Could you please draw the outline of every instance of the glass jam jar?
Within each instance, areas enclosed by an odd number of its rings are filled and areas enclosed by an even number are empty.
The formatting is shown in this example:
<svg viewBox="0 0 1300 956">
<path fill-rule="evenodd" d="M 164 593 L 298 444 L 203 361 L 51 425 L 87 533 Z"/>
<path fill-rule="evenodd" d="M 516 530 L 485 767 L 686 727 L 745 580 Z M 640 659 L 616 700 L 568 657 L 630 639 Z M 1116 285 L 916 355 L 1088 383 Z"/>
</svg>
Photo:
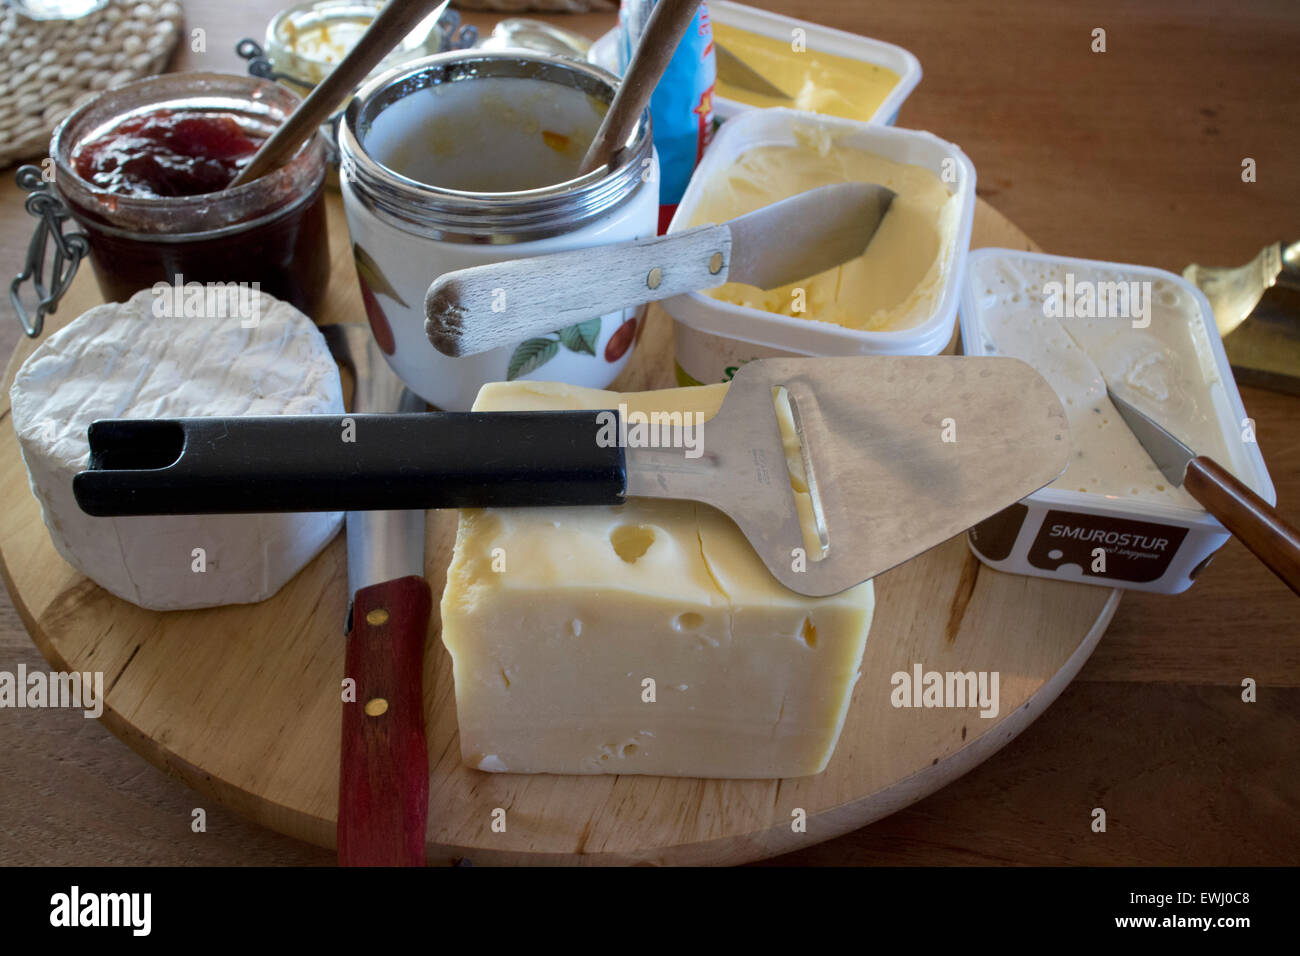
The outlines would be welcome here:
<svg viewBox="0 0 1300 956">
<path fill-rule="evenodd" d="M 616 89 L 617 77 L 598 67 L 543 52 L 474 50 L 442 53 L 387 72 L 362 86 L 348 108 L 339 134 L 341 190 L 367 315 L 390 365 L 414 392 L 443 410 L 468 410 L 483 383 L 528 378 L 604 388 L 617 376 L 631 353 L 641 307 L 632 306 L 579 325 L 475 355 L 452 358 L 437 351 L 426 338 L 424 303 L 429 284 L 443 273 L 472 266 L 653 236 L 657 232 L 658 182 L 648 109 L 614 165 L 578 177 L 575 173 Z"/>
<path fill-rule="evenodd" d="M 315 318 L 323 305 L 330 264 L 324 198 L 325 154 L 321 137 L 314 137 L 280 168 L 241 187 L 193 195 L 147 196 L 123 194 L 95 185 L 77 173 L 78 149 L 101 143 L 125 122 L 149 115 L 227 114 L 252 138 L 263 141 L 295 107 L 300 98 L 281 86 L 254 77 L 183 72 L 149 78 L 106 91 L 75 110 L 56 129 L 50 147 L 56 170 L 54 190 L 89 239 L 89 255 L 100 288 L 107 301 L 122 301 L 157 282 L 252 283 Z"/>
</svg>

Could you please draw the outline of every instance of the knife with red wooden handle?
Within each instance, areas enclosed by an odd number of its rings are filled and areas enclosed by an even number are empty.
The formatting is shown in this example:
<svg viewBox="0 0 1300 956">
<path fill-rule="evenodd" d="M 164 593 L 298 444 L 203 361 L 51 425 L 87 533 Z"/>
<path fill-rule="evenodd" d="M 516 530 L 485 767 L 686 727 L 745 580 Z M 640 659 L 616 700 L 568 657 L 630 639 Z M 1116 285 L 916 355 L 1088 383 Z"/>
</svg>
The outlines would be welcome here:
<svg viewBox="0 0 1300 956">
<path fill-rule="evenodd" d="M 354 682 L 343 701 L 338 826 L 338 860 L 346 866 L 422 866 L 425 862 L 428 786 L 428 769 L 422 675 L 433 598 L 424 575 L 425 512 L 419 510 L 351 512 L 346 515 L 349 603 L 344 677 Z M 354 375 L 353 413 L 424 412 L 424 402 L 405 389 L 380 354 L 370 330 L 358 323 L 322 328 L 333 354 Z"/>
<path fill-rule="evenodd" d="M 1199 502 L 1254 554 L 1296 593 L 1300 596 L 1300 532 L 1277 513 L 1275 509 L 1211 458 L 1198 456 L 1188 462 L 1183 485 L 1186 491 Z"/>
<path fill-rule="evenodd" d="M 424 577 L 413 575 L 364 587 L 354 594 L 344 673 L 355 682 L 355 700 L 343 706 L 338 832 L 338 856 L 340 864 L 352 866 L 424 865 L 428 791 L 428 766 L 421 679 L 425 642 L 431 611 L 431 591 Z"/>
</svg>

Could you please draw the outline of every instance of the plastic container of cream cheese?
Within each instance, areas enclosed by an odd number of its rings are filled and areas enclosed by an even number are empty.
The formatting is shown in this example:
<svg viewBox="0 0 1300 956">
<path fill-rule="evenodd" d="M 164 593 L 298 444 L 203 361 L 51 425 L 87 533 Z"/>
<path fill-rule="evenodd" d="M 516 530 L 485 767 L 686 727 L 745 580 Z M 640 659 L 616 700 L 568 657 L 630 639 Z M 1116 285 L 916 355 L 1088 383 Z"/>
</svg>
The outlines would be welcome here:
<svg viewBox="0 0 1300 956">
<path fill-rule="evenodd" d="M 1183 490 L 1170 485 L 1128 429 L 1106 395 L 1106 385 L 1150 415 L 1199 454 L 1212 456 L 1271 504 L 1277 499 L 1218 335 L 1210 305 L 1198 289 L 1175 274 L 1152 268 L 999 249 L 981 249 L 970 254 L 961 300 L 962 344 L 967 355 L 1011 355 L 1035 366 L 1058 393 L 1070 422 L 1072 455 L 1065 473 L 1056 481 L 968 531 L 971 550 L 984 563 L 999 570 L 1084 583 L 1164 593 L 1184 592 L 1229 536 L 1225 529 Z"/>
<path fill-rule="evenodd" d="M 669 234 L 706 222 L 722 221 L 802 191 L 846 178 L 880 182 L 900 193 L 860 263 L 841 266 L 846 271 L 793 284 L 807 293 L 798 315 L 792 290 L 777 290 L 767 298 L 790 314 L 721 299 L 727 288 L 672 297 L 661 304 L 674 321 L 677 379 L 683 385 L 729 381 L 736 368 L 750 360 L 774 356 L 939 354 L 950 343 L 957 316 L 960 282 L 969 246 L 975 202 L 975 170 L 960 148 L 928 133 L 780 109 L 747 111 L 724 124 L 699 165 L 669 227 Z M 828 286 L 837 289 L 834 307 L 822 308 L 818 303 Z M 845 292 L 857 283 L 861 295 Z"/>
</svg>

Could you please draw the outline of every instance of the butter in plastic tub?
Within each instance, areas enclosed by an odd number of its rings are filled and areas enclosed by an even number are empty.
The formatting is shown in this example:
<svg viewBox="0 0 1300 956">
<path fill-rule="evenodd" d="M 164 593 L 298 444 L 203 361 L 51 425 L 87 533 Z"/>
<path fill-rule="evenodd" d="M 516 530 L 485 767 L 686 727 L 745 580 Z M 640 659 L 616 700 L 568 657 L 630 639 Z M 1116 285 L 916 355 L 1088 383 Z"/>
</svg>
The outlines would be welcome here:
<svg viewBox="0 0 1300 956">
<path fill-rule="evenodd" d="M 721 79 L 716 85 L 712 104 L 715 119 L 725 120 L 747 111 L 769 107 L 792 108 L 888 125 L 895 123 L 901 105 L 920 82 L 923 73 L 917 56 L 897 45 L 726 0 L 709 0 L 707 7 L 717 42 L 792 97 L 789 101 L 734 89 Z M 589 61 L 618 74 L 619 30 L 613 29 L 596 40 L 588 54 Z"/>
<path fill-rule="evenodd" d="M 969 355 L 1010 355 L 1032 364 L 1056 390 L 1070 422 L 1072 455 L 1068 468 L 1054 483 L 978 525 L 967 534 L 971 549 L 984 563 L 1001 571 L 1169 594 L 1184 591 L 1229 535 L 1188 493 L 1166 481 L 1107 397 L 1106 385 L 1151 416 L 1192 449 L 1215 459 L 1273 505 L 1276 497 L 1203 293 L 1179 276 L 1153 268 L 998 249 L 982 249 L 970 254 L 962 296 L 961 321 L 963 349 Z"/>
<path fill-rule="evenodd" d="M 804 21 L 727 0 L 709 0 L 715 40 L 792 98 L 787 101 L 731 87 L 720 77 L 713 102 L 715 115 L 724 120 L 755 108 L 786 107 L 857 120 L 894 124 L 901 104 L 918 84 L 923 73 L 918 59 L 907 50 L 890 43 Z"/>
<path fill-rule="evenodd" d="M 676 369 L 680 385 L 728 381 L 741 364 L 761 357 L 822 355 L 909 355 L 941 353 L 952 337 L 975 206 L 973 166 L 959 148 L 930 134 L 782 109 L 748 111 L 723 125 L 696 171 L 668 231 L 672 233 L 708 222 L 720 222 L 807 190 L 836 182 L 870 180 L 899 193 L 863 257 L 782 289 L 767 292 L 733 284 L 705 293 L 691 293 L 666 300 L 661 304 L 674 321 Z"/>
</svg>

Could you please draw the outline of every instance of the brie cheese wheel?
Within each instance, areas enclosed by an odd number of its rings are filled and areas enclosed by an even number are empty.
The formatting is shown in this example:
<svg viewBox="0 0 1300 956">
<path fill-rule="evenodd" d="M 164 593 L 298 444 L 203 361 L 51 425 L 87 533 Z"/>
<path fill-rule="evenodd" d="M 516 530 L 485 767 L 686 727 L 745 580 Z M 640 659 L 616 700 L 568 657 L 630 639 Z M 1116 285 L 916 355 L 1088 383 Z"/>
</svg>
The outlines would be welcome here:
<svg viewBox="0 0 1300 956">
<path fill-rule="evenodd" d="M 167 610 L 256 602 L 273 595 L 332 539 L 341 525 L 341 513 L 111 517 L 93 517 L 82 512 L 73 495 L 73 476 L 89 464 L 87 428 L 96 419 L 344 413 L 339 373 L 323 337 L 307 317 L 288 304 L 262 292 L 250 293 L 249 319 L 186 317 L 155 308 L 158 296 L 147 288 L 125 302 L 94 307 L 45 341 L 22 365 L 11 389 L 12 419 L 33 491 L 56 549 L 72 566 L 118 597 L 148 609 Z"/>
</svg>

